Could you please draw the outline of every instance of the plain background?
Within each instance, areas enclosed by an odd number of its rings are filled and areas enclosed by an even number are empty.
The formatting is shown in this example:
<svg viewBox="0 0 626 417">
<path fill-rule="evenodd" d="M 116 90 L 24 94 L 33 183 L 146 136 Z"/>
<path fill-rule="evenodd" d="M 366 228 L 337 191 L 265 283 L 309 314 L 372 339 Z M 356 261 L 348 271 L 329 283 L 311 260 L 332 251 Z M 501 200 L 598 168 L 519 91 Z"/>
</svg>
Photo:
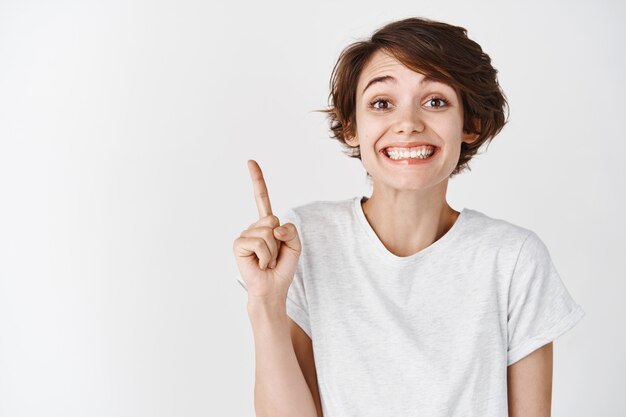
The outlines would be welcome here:
<svg viewBox="0 0 626 417">
<path fill-rule="evenodd" d="M 432 2 L 416 1 L 214 2 L 202 1 L 0 1 L 0 416 L 253 416 L 254 346 L 246 309 L 246 292 L 234 280 L 237 270 L 231 243 L 257 216 L 245 160 L 256 159 L 264 171 L 275 213 L 315 200 L 335 200 L 370 194 L 361 163 L 342 154 L 338 143 L 330 139 L 324 114 L 314 112 L 327 104 L 329 74 L 342 48 L 390 21 L 411 16 L 421 16 L 463 26 L 491 57 L 511 107 L 509 123 L 486 151 L 472 161 L 471 170 L 450 181 L 448 198 L 454 209 L 469 207 L 534 230 L 545 242 L 567 288 L 587 314 L 579 324 L 555 342 L 553 409 L 554 416 L 626 416 L 625 355 L 625 191 L 626 115 L 625 4 L 619 1 Z"/>
</svg>

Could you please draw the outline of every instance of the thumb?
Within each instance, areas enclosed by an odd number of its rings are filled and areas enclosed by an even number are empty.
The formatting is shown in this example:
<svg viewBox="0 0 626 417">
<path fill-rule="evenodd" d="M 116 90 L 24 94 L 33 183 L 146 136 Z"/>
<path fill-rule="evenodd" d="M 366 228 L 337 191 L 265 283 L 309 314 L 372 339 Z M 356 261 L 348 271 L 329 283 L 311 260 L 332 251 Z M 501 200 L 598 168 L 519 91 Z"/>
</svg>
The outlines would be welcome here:
<svg viewBox="0 0 626 417">
<path fill-rule="evenodd" d="M 273 230 L 275 238 L 281 242 L 278 257 L 279 262 L 276 267 L 277 272 L 293 273 L 296 269 L 298 261 L 302 248 L 299 234 L 295 225 L 291 223 L 286 223 Z"/>
</svg>

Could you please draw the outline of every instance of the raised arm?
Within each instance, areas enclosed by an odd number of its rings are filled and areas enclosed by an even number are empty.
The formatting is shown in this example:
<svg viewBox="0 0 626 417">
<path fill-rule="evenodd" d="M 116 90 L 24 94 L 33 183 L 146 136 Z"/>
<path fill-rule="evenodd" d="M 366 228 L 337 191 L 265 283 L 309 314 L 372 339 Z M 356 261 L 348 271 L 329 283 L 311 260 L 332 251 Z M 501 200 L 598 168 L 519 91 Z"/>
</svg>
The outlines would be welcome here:
<svg viewBox="0 0 626 417">
<path fill-rule="evenodd" d="M 295 224 L 287 223 L 281 226 L 278 218 L 272 214 L 269 197 L 261 169 L 255 161 L 249 160 L 248 165 L 253 184 L 255 197 L 260 219 L 241 233 L 240 237 L 234 241 L 233 249 L 240 273 L 247 286 L 248 296 L 247 308 L 253 332 L 255 347 L 255 389 L 254 398 L 257 417 L 318 417 L 315 401 L 298 361 L 292 340 L 290 320 L 286 312 L 286 302 L 288 290 L 294 276 L 301 250 L 301 244 Z"/>
</svg>

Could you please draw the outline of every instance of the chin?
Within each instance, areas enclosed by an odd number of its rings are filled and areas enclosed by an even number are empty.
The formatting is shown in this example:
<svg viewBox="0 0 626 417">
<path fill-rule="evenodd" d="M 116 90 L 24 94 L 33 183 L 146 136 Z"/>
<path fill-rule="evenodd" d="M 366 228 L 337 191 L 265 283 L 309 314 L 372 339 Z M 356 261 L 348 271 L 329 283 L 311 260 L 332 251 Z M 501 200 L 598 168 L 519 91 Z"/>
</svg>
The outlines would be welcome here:
<svg viewBox="0 0 626 417">
<path fill-rule="evenodd" d="M 414 192 L 430 190 L 435 188 L 442 183 L 440 182 L 425 179 L 413 178 L 396 178 L 389 181 L 385 181 L 384 187 L 400 191 L 412 191 Z"/>
</svg>

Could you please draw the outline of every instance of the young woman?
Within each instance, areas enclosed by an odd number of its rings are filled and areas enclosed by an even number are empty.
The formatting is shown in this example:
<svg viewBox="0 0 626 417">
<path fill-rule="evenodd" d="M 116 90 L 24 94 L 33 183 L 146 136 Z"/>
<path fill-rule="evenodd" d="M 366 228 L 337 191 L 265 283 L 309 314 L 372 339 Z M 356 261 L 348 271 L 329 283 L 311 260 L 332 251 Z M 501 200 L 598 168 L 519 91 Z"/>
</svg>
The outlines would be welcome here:
<svg viewBox="0 0 626 417">
<path fill-rule="evenodd" d="M 570 329 L 585 315 L 563 284 L 541 239 L 533 231 L 469 208 L 456 211 L 446 201 L 448 179 L 464 170 L 481 146 L 492 139 L 504 127 L 506 102 L 488 55 L 458 27 L 425 19 L 411 18 L 387 24 L 367 40 L 354 43 L 343 51 L 332 74 L 329 114 L 333 135 L 351 156 L 360 158 L 373 187 L 371 196 L 338 201 L 317 201 L 288 210 L 279 218 L 273 214 L 262 172 L 254 160 L 248 162 L 260 218 L 235 240 L 233 248 L 240 274 L 237 278 L 248 292 L 248 311 L 254 334 L 256 357 L 255 407 L 258 416 L 395 416 L 470 416 L 493 417 L 550 416 L 551 400 L 553 341 Z"/>
</svg>

